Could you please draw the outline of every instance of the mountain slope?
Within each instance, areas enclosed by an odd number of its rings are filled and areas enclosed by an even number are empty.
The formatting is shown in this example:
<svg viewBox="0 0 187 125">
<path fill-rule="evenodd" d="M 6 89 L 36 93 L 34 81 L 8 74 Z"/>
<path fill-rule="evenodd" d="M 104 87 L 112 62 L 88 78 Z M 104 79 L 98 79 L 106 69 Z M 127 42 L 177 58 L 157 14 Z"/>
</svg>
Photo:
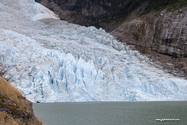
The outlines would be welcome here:
<svg viewBox="0 0 187 125">
<path fill-rule="evenodd" d="M 19 91 L 12 86 L 12 85 L 0 77 L 0 124 L 5 125 L 5 124 L 18 125 L 26 124 L 31 125 L 42 125 L 42 124 L 34 115 L 32 108 L 32 103 L 24 98 Z"/>
<path fill-rule="evenodd" d="M 187 16 L 186 14 L 187 10 L 187 5 L 186 7 L 178 8 L 177 9 L 172 6 L 162 11 L 154 12 L 151 13 L 132 20 L 129 22 L 124 23 L 119 27 L 115 30 L 110 33 L 114 35 L 115 36 L 122 42 L 129 43 L 127 44 L 135 45 L 136 49 L 143 53 L 148 55 L 151 58 L 157 61 L 162 62 L 163 67 L 168 70 L 170 72 L 180 76 L 186 77 L 187 73 L 187 59 L 186 61 L 187 53 L 187 26 L 186 28 Z"/>
</svg>

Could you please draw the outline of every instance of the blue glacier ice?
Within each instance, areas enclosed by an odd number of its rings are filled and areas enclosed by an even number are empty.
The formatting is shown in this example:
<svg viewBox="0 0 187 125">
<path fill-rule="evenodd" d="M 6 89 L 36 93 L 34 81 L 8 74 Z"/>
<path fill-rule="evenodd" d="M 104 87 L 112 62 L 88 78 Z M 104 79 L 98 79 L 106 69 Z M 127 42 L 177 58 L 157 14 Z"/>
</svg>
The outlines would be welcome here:
<svg viewBox="0 0 187 125">
<path fill-rule="evenodd" d="M 153 101 L 176 100 L 187 100 L 187 80 L 169 74 L 155 67 L 154 64 L 147 57 L 143 56 L 138 52 L 130 49 L 130 47 L 117 41 L 113 36 L 101 29 L 97 29 L 94 27 L 86 27 L 73 24 L 58 20 L 58 17 L 51 11 L 39 4 L 34 2 L 34 0 L 0 0 L 0 60 L 6 72 L 3 77 L 9 79 L 10 83 L 21 91 L 30 101 L 34 102 L 38 101 L 43 102 L 68 102 L 91 101 Z"/>
</svg>

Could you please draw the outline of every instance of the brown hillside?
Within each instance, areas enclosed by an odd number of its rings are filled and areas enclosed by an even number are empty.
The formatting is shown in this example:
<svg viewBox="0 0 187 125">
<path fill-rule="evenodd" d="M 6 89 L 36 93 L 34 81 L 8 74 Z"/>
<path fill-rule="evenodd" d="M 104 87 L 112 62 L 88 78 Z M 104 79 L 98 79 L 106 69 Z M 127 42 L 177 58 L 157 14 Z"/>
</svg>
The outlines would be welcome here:
<svg viewBox="0 0 187 125">
<path fill-rule="evenodd" d="M 29 101 L 25 99 L 26 98 L 22 96 L 20 92 L 16 89 L 9 83 L 7 81 L 0 77 L 0 125 L 42 125 L 42 122 L 37 119 L 34 115 L 32 107 L 32 103 Z"/>
</svg>

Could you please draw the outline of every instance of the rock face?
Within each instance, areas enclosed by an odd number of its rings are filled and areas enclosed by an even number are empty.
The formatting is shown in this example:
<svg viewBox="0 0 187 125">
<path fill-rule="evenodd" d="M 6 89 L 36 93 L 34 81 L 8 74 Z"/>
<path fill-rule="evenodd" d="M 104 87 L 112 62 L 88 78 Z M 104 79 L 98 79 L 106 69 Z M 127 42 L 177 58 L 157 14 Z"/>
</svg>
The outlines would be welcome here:
<svg viewBox="0 0 187 125">
<path fill-rule="evenodd" d="M 161 12 L 159 17 L 158 18 L 155 22 L 155 25 L 152 25 L 155 27 L 154 37 L 152 46 L 152 50 L 160 53 L 167 54 L 172 56 L 174 55 L 178 57 L 187 57 L 187 16 L 186 11 L 187 13 L 187 8 L 183 8 L 183 9 L 172 12 L 163 11 Z"/>
<path fill-rule="evenodd" d="M 153 58 L 165 63 L 161 64 L 166 68 L 171 70 L 176 69 L 183 72 L 183 73 L 187 72 L 185 67 L 187 66 L 187 59 L 186 61 L 187 53 L 187 16 L 186 11 L 187 13 L 187 8 L 183 7 L 182 9 L 176 10 L 168 10 L 166 9 L 160 12 L 151 13 L 147 15 L 142 16 L 131 21 L 123 24 L 115 30 L 110 33 L 112 34 L 118 38 L 121 42 L 125 42 L 132 45 L 135 45 L 136 49 L 137 49 L 141 52 L 147 54 Z M 167 63 L 172 63 L 172 66 Z"/>
<path fill-rule="evenodd" d="M 187 57 L 187 13 L 186 15 L 187 8 L 185 8 L 178 10 L 174 11 L 170 11 L 166 10 L 152 14 L 152 13 L 133 20 L 127 23 L 122 24 L 121 26 L 112 32 L 113 35 L 117 37 L 123 42 L 124 42 L 135 45 L 139 47 L 142 47 L 144 52 L 146 51 L 148 52 L 149 50 L 154 51 L 161 54 L 178 57 Z"/>
</svg>

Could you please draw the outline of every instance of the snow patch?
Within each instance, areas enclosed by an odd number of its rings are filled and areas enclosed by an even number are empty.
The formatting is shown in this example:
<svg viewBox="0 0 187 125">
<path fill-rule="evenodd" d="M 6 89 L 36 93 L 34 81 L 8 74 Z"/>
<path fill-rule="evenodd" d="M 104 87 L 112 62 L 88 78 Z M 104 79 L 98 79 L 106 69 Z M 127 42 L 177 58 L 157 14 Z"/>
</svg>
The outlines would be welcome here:
<svg viewBox="0 0 187 125">
<path fill-rule="evenodd" d="M 55 13 L 51 11 L 45 7 L 38 3 L 35 3 L 34 9 L 35 8 L 37 12 L 37 14 L 31 18 L 33 19 L 31 20 L 35 21 L 43 19 L 51 18 L 55 19 L 59 19 L 59 17 L 55 14 L 53 14 Z"/>
</svg>

